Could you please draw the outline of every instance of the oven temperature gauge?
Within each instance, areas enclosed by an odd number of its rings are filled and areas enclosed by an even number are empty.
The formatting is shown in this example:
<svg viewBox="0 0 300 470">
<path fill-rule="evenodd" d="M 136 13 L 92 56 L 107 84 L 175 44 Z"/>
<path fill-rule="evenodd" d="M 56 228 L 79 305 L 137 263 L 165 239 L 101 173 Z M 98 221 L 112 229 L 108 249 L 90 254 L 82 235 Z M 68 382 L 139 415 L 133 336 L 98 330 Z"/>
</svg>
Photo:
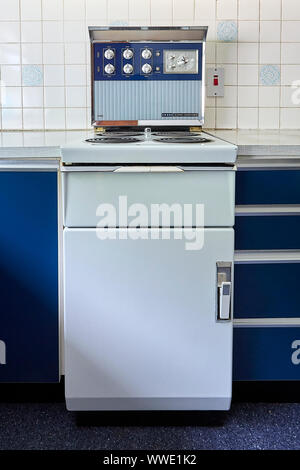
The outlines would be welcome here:
<svg viewBox="0 0 300 470">
<path fill-rule="evenodd" d="M 164 50 L 164 73 L 169 74 L 198 74 L 198 50 Z"/>
</svg>

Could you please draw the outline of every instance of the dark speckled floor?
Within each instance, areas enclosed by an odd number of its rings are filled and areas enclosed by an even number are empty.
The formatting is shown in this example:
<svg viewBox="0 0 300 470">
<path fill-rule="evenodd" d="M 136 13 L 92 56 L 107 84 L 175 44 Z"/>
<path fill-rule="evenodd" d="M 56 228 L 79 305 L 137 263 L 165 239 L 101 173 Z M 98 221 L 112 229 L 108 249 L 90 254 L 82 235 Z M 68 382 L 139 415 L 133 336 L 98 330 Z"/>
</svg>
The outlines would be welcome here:
<svg viewBox="0 0 300 470">
<path fill-rule="evenodd" d="M 257 403 L 235 403 L 221 425 L 159 426 L 78 426 L 75 413 L 67 412 L 63 401 L 52 403 L 0 403 L 0 449 L 22 450 L 33 449 L 53 449 L 57 450 L 66 449 L 101 449 L 114 450 L 121 449 L 133 450 L 142 449 L 146 450 L 223 449 L 300 449 L 300 404 L 294 403 L 267 404 Z"/>
</svg>

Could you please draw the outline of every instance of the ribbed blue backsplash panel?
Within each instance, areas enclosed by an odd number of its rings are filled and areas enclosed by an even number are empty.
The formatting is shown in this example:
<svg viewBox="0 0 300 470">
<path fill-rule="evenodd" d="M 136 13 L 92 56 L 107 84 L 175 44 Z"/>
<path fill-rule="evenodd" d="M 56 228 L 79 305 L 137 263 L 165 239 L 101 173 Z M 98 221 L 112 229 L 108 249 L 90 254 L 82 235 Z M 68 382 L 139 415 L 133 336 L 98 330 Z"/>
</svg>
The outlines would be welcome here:
<svg viewBox="0 0 300 470">
<path fill-rule="evenodd" d="M 197 113 L 198 117 L 165 117 L 164 119 L 172 120 L 185 119 L 202 119 L 202 97 L 201 95 L 202 83 L 198 81 L 127 81 L 113 81 L 94 81 L 95 117 L 96 120 L 155 120 L 162 119 L 162 113 Z"/>
</svg>

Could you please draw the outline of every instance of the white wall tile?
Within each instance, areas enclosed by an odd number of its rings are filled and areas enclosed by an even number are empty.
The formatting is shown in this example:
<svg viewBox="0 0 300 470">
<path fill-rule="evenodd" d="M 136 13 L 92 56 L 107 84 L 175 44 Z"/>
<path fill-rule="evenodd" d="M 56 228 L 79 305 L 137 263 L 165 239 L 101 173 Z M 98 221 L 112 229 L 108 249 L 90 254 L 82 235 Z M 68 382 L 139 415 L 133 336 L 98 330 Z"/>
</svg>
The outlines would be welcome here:
<svg viewBox="0 0 300 470">
<path fill-rule="evenodd" d="M 280 103 L 281 107 L 288 107 L 286 108 L 293 107 L 299 107 L 300 103 L 300 80 L 298 86 L 290 87 L 282 87 L 281 90 L 281 101 Z"/>
<path fill-rule="evenodd" d="M 204 127 L 207 129 L 214 129 L 216 126 L 216 121 L 215 123 L 216 117 L 216 113 L 215 108 L 207 108 L 205 111 L 205 120 Z"/>
<path fill-rule="evenodd" d="M 61 0 L 42 0 L 42 14 L 43 20 L 54 20 L 58 21 L 63 19 L 63 1 Z"/>
<path fill-rule="evenodd" d="M 16 65 L 2 65 L 1 68 L 1 76 L 2 84 L 6 86 L 20 86 L 21 84 L 21 67 Z"/>
<path fill-rule="evenodd" d="M 80 21 L 76 22 L 64 22 L 64 41 L 67 42 L 83 42 L 86 40 L 86 36 L 87 32 L 86 25 L 84 22 L 78 22 Z"/>
<path fill-rule="evenodd" d="M 173 20 L 176 21 L 181 21 L 181 24 L 183 24 L 185 20 L 191 21 L 191 23 L 194 19 L 194 0 L 173 0 Z"/>
<path fill-rule="evenodd" d="M 237 124 L 237 108 L 217 108 L 216 111 L 216 127 L 220 129 L 229 129 L 236 128 Z"/>
<path fill-rule="evenodd" d="M 21 19 L 22 21 L 27 20 L 29 21 L 34 20 L 41 20 L 41 0 L 21 0 L 20 3 L 21 15 Z"/>
<path fill-rule="evenodd" d="M 259 0 L 239 0 L 238 10 L 239 14 L 238 16 L 240 20 L 258 20 L 259 18 Z"/>
<path fill-rule="evenodd" d="M 67 86 L 86 86 L 86 66 L 82 65 L 66 65 L 65 68 L 65 81 Z"/>
<path fill-rule="evenodd" d="M 63 86 L 65 81 L 64 66 L 62 65 L 45 65 L 44 68 L 44 85 L 47 86 Z"/>
<path fill-rule="evenodd" d="M 82 108 L 87 106 L 87 99 L 86 87 L 78 87 L 72 86 L 74 87 L 67 87 L 66 90 L 66 107 L 71 108 L 73 107 L 78 108 L 76 107 Z"/>
<path fill-rule="evenodd" d="M 263 20 L 280 20 L 281 18 L 281 0 L 260 0 L 260 19 Z"/>
<path fill-rule="evenodd" d="M 216 1 L 214 0 L 195 0 L 195 18 L 196 20 L 203 19 L 211 19 L 215 20 L 216 16 Z"/>
<path fill-rule="evenodd" d="M 41 109 L 24 109 L 23 112 L 23 126 L 25 130 L 35 130 L 39 129 L 40 130 L 44 128 L 44 117 L 43 108 Z"/>
<path fill-rule="evenodd" d="M 215 64 L 216 52 L 216 46 L 215 42 L 210 42 L 206 43 L 206 63 L 209 64 Z"/>
<path fill-rule="evenodd" d="M 83 20 L 85 16 L 85 0 L 64 0 L 64 18 L 66 21 L 70 21 Z"/>
<path fill-rule="evenodd" d="M 18 44 L 0 44 L 0 64 L 19 64 L 20 62 L 20 45 Z"/>
<path fill-rule="evenodd" d="M 217 47 L 216 51 L 217 55 L 217 63 L 237 63 L 237 44 L 235 43 L 217 43 Z"/>
<path fill-rule="evenodd" d="M 155 21 L 155 22 L 159 20 L 159 21 L 164 22 L 167 24 L 172 24 L 173 14 L 173 9 L 172 0 L 151 0 L 151 22 Z"/>
<path fill-rule="evenodd" d="M 150 23 L 150 0 L 129 0 L 129 19 L 132 20 L 142 20 L 147 21 L 149 25 Z"/>
<path fill-rule="evenodd" d="M 256 65 L 238 65 L 238 85 L 241 86 L 247 86 L 258 85 L 258 66 Z"/>
<path fill-rule="evenodd" d="M 107 0 L 86 0 L 86 16 L 87 20 L 103 19 L 106 23 L 107 17 Z"/>
<path fill-rule="evenodd" d="M 217 0 L 217 18 L 220 19 L 236 19 L 237 17 L 237 0 Z"/>
<path fill-rule="evenodd" d="M 43 64 L 42 46 L 41 44 L 22 44 L 22 63 L 25 64 Z"/>
<path fill-rule="evenodd" d="M 3 107 L 8 108 L 17 108 L 22 106 L 22 91 L 21 87 L 2 87 L 1 90 L 1 103 Z"/>
<path fill-rule="evenodd" d="M 280 43 L 261 43 L 260 46 L 260 63 L 263 64 L 276 64 L 280 63 Z"/>
<path fill-rule="evenodd" d="M 300 44 L 298 43 L 282 43 L 281 46 L 281 60 L 282 64 L 300 64 Z"/>
<path fill-rule="evenodd" d="M 129 4 L 128 0 L 109 0 L 108 5 L 108 22 L 111 24 L 124 24 L 128 23 L 129 19 Z"/>
<path fill-rule="evenodd" d="M 238 46 L 238 60 L 239 64 L 257 64 L 258 62 L 258 44 L 256 43 L 239 43 Z"/>
<path fill-rule="evenodd" d="M 66 111 L 66 125 L 67 129 L 85 129 L 86 127 L 86 108 L 67 108 Z"/>
<path fill-rule="evenodd" d="M 27 21 L 25 22 L 21 22 L 21 41 L 24 43 L 41 43 L 42 41 L 42 33 L 41 22 L 37 21 Z"/>
<path fill-rule="evenodd" d="M 43 60 L 44 64 L 48 65 L 49 64 L 58 64 L 56 65 L 64 64 L 64 45 L 62 44 L 58 44 L 46 43 L 48 44 L 43 44 Z"/>
<path fill-rule="evenodd" d="M 4 0 L 0 0 L 0 20 L 9 20 L 7 21 L 19 20 L 20 16 L 19 11 L 19 0 L 8 0 L 10 1 Z"/>
<path fill-rule="evenodd" d="M 280 128 L 283 129 L 299 129 L 300 115 L 300 108 L 281 108 L 280 113 Z"/>
<path fill-rule="evenodd" d="M 65 129 L 65 108 L 45 108 L 44 112 L 45 126 L 46 129 L 55 129 L 53 130 Z"/>
<path fill-rule="evenodd" d="M 260 41 L 263 42 L 280 42 L 281 38 L 281 22 L 279 21 L 261 21 L 260 24 Z"/>
<path fill-rule="evenodd" d="M 257 107 L 258 105 L 258 86 L 240 86 L 238 89 L 238 107 Z"/>
<path fill-rule="evenodd" d="M 61 43 L 64 41 L 63 32 L 63 22 L 59 21 L 44 21 L 43 24 L 43 42 L 48 43 Z"/>
<path fill-rule="evenodd" d="M 238 106 L 237 105 L 237 86 L 224 86 L 224 97 L 217 97 L 216 99 L 216 103 L 217 107 L 231 107 L 229 108 Z"/>
<path fill-rule="evenodd" d="M 259 107 L 279 107 L 280 101 L 280 87 L 276 86 L 260 86 L 259 89 Z"/>
<path fill-rule="evenodd" d="M 65 64 L 85 64 L 86 62 L 86 52 L 85 43 L 71 43 L 69 44 L 65 44 Z"/>
<path fill-rule="evenodd" d="M 6 129 L 17 130 L 22 129 L 23 122 L 22 121 L 22 108 L 16 109 L 12 109 L 2 108 L 2 127 L 5 131 Z"/>
<path fill-rule="evenodd" d="M 224 68 L 224 85 L 237 85 L 237 65 L 235 64 L 219 64 L 219 66 Z"/>
<path fill-rule="evenodd" d="M 258 108 L 239 108 L 238 111 L 238 127 L 241 129 L 257 129 L 258 127 Z"/>
<path fill-rule="evenodd" d="M 281 85 L 285 86 L 289 86 L 293 84 L 294 81 L 298 81 L 300 76 L 300 66 L 298 65 L 283 65 L 281 68 Z"/>
<path fill-rule="evenodd" d="M 23 107 L 36 108 L 41 108 L 44 106 L 43 91 L 43 87 L 23 87 Z"/>
<path fill-rule="evenodd" d="M 285 20 L 300 20 L 300 7 L 299 0 L 282 0 L 282 19 Z"/>
<path fill-rule="evenodd" d="M 300 42 L 300 21 L 283 21 L 282 24 L 282 42 Z M 300 4 L 299 2 L 299 6 L 300 8 Z"/>
<path fill-rule="evenodd" d="M 211 41 L 215 41 L 216 39 L 216 22 L 213 20 L 206 19 L 202 18 L 200 24 L 200 19 L 194 21 L 195 25 L 203 24 L 208 27 L 207 39 L 207 43 L 208 45 Z"/>
<path fill-rule="evenodd" d="M 260 108 L 259 111 L 259 128 L 262 129 L 278 129 L 279 127 L 279 108 Z"/>
<path fill-rule="evenodd" d="M 241 42 L 258 42 L 259 38 L 259 21 L 240 21 L 238 27 L 238 40 Z"/>
<path fill-rule="evenodd" d="M 63 108 L 65 105 L 65 88 L 62 86 L 55 86 L 51 87 L 45 87 L 44 90 L 44 95 L 45 107 L 48 108 Z"/>
<path fill-rule="evenodd" d="M 0 42 L 3 43 L 16 43 L 20 41 L 20 23 L 18 22 L 1 22 L 0 29 Z"/>
</svg>

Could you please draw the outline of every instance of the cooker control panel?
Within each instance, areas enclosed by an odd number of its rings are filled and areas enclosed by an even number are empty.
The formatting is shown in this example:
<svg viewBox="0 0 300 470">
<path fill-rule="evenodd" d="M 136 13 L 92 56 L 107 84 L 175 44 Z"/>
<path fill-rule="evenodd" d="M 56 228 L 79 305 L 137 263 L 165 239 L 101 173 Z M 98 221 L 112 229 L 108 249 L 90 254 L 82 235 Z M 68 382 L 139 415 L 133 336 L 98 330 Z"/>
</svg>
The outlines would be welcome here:
<svg viewBox="0 0 300 470">
<path fill-rule="evenodd" d="M 178 43 L 174 42 L 162 43 L 151 42 L 145 43 L 126 43 L 94 43 L 93 53 L 94 69 L 94 81 L 109 80 L 202 80 L 202 69 L 203 47 L 203 43 Z"/>
</svg>

